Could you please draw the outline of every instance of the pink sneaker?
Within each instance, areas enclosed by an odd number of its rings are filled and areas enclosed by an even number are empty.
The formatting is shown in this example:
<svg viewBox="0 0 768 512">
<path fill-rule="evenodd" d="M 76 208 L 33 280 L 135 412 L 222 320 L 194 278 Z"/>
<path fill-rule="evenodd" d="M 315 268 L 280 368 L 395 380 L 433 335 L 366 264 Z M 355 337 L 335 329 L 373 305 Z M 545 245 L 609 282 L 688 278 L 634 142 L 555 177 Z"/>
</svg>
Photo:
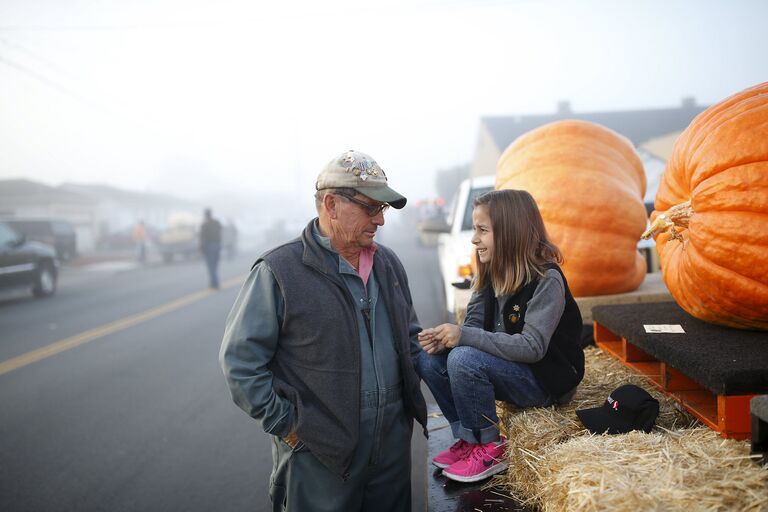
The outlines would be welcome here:
<svg viewBox="0 0 768 512">
<path fill-rule="evenodd" d="M 461 439 L 456 442 L 448 449 L 439 454 L 432 459 L 432 463 L 439 468 L 444 469 L 464 458 L 470 453 L 475 445 Z"/>
<path fill-rule="evenodd" d="M 478 444 L 472 445 L 474 448 L 469 455 L 451 465 L 443 470 L 443 474 L 450 479 L 461 482 L 474 482 L 478 481 L 505 470 L 507 466 L 503 459 L 505 452 L 505 445 L 503 439 L 498 442 L 492 442 L 481 445 Z"/>
</svg>

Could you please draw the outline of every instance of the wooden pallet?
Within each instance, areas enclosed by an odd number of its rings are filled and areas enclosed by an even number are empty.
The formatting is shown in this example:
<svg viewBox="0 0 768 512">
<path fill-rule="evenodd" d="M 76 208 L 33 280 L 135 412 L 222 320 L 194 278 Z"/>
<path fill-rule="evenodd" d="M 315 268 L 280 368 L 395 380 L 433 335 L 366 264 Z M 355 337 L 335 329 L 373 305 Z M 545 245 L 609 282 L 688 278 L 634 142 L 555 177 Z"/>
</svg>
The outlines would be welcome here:
<svg viewBox="0 0 768 512">
<path fill-rule="evenodd" d="M 615 334 L 595 320 L 594 325 L 594 339 L 597 346 L 620 361 L 626 366 L 645 376 L 661 391 L 675 400 L 702 422 L 726 438 L 741 439 L 750 439 L 751 433 L 750 399 L 757 395 L 720 395 L 713 393 L 663 361 L 658 360 L 624 338 Z"/>
<path fill-rule="evenodd" d="M 755 397 L 750 403 L 752 422 L 751 454 L 760 456 L 759 462 L 763 465 L 768 466 L 768 395 L 761 395 Z"/>
</svg>

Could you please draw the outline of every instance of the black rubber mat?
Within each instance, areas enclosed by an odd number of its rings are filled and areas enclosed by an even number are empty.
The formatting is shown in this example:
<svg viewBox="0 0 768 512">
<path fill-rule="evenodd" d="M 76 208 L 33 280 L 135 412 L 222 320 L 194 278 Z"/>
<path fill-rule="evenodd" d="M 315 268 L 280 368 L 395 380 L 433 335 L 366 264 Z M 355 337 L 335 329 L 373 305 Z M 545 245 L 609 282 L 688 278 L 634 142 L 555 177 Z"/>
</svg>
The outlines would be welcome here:
<svg viewBox="0 0 768 512">
<path fill-rule="evenodd" d="M 595 306 L 592 311 L 594 320 L 615 334 L 627 339 L 631 344 L 641 349 L 660 361 L 666 363 L 717 395 L 736 395 L 759 394 L 768 392 L 768 332 L 742 330 L 710 324 L 694 318 L 673 302 L 630 304 Z M 643 325 L 680 325 L 685 333 L 647 333 Z"/>
</svg>

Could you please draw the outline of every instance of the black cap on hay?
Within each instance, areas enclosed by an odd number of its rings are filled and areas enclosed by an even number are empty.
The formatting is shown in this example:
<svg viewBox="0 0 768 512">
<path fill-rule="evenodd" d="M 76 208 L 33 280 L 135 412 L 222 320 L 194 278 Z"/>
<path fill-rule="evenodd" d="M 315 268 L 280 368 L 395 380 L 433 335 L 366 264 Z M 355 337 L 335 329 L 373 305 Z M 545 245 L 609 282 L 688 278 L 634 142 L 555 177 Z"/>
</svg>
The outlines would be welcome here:
<svg viewBox="0 0 768 512">
<path fill-rule="evenodd" d="M 605 433 L 612 434 L 626 433 L 636 429 L 649 433 L 653 427 L 659 411 L 659 402 L 640 387 L 630 384 L 619 387 L 612 392 L 602 406 L 596 408 L 577 410 L 576 413 L 580 420 L 591 432 L 599 434 Z"/>
</svg>

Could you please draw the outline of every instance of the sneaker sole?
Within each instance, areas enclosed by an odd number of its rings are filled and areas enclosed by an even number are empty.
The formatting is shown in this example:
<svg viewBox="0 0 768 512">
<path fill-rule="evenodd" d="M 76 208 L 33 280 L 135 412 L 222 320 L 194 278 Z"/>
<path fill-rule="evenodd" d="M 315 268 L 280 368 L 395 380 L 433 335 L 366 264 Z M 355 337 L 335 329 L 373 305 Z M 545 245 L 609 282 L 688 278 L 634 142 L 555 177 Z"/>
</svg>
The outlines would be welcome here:
<svg viewBox="0 0 768 512">
<path fill-rule="evenodd" d="M 470 476 L 462 476 L 453 474 L 443 471 L 442 474 L 448 478 L 458 482 L 467 483 L 479 481 L 501 472 L 507 469 L 506 463 L 500 462 L 481 473 Z"/>
<path fill-rule="evenodd" d="M 436 462 L 433 460 L 432 459 L 432 464 L 438 468 L 443 469 L 449 467 L 449 464 L 445 464 Z"/>
</svg>

